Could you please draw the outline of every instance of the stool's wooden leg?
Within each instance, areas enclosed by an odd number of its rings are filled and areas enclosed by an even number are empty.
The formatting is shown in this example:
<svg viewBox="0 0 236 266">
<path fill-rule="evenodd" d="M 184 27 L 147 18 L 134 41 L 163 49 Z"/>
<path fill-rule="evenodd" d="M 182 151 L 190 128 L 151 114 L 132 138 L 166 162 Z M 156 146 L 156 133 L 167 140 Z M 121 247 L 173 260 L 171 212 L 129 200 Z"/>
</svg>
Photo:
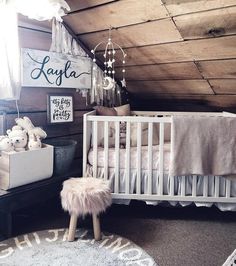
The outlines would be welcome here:
<svg viewBox="0 0 236 266">
<path fill-rule="evenodd" d="M 77 219 L 78 219 L 76 215 L 75 214 L 71 214 L 70 221 L 68 236 L 68 241 L 74 241 L 76 229 L 77 223 Z"/>
<path fill-rule="evenodd" d="M 93 220 L 93 224 L 94 236 L 95 240 L 101 240 L 101 236 L 100 223 L 99 217 L 97 215 L 93 214 L 92 216 Z"/>
</svg>

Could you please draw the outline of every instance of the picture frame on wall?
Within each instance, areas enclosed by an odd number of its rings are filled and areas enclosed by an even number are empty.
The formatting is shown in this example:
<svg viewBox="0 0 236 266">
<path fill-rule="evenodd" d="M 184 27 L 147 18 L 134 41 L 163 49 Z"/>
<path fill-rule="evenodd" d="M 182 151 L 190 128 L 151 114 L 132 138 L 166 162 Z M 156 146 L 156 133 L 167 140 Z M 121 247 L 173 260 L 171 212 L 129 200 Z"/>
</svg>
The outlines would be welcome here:
<svg viewBox="0 0 236 266">
<path fill-rule="evenodd" d="M 47 95 L 47 119 L 49 124 L 54 124 L 71 123 L 74 121 L 73 106 L 74 103 L 73 94 L 65 93 L 62 94 L 58 93 L 51 93 Z"/>
</svg>

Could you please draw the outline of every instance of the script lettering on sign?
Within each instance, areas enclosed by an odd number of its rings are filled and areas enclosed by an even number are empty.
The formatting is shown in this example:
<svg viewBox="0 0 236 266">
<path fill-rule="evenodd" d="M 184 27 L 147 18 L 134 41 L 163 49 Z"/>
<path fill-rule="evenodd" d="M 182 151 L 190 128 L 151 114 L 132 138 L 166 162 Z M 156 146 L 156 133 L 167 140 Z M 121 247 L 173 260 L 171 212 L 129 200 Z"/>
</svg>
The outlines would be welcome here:
<svg viewBox="0 0 236 266">
<path fill-rule="evenodd" d="M 41 87 L 56 87 L 79 88 L 84 88 L 88 89 L 91 88 L 91 59 L 85 57 L 75 56 L 64 54 L 45 51 L 36 50 L 28 49 L 22 49 L 22 86 Z"/>
</svg>

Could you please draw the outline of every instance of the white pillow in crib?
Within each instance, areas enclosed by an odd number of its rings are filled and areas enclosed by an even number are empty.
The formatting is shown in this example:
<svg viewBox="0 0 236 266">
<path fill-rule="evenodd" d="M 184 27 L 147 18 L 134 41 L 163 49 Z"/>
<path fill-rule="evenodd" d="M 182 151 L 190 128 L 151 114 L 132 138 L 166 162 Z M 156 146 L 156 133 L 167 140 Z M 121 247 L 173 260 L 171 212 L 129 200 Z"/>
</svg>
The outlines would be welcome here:
<svg viewBox="0 0 236 266">
<path fill-rule="evenodd" d="M 98 106 L 94 107 L 98 115 L 107 116 L 129 116 L 130 114 L 130 106 L 131 105 L 128 104 L 117 107 L 111 108 L 102 106 Z M 104 147 L 104 123 L 102 122 L 98 122 L 97 142 L 98 146 L 100 147 Z M 109 147 L 114 147 L 115 145 L 115 125 L 113 122 L 109 122 L 109 132 L 108 130 L 109 138 Z M 125 138 L 125 132 L 123 131 L 124 132 L 120 132 L 120 145 L 121 147 L 125 146 L 126 139 Z M 121 131 L 122 129 L 122 124 L 121 122 L 120 129 Z M 93 146 L 93 139 L 91 142 L 91 146 Z"/>
<path fill-rule="evenodd" d="M 128 104 L 120 106 L 117 107 L 114 107 L 114 108 L 116 111 L 118 116 L 130 116 L 130 105 Z"/>
</svg>

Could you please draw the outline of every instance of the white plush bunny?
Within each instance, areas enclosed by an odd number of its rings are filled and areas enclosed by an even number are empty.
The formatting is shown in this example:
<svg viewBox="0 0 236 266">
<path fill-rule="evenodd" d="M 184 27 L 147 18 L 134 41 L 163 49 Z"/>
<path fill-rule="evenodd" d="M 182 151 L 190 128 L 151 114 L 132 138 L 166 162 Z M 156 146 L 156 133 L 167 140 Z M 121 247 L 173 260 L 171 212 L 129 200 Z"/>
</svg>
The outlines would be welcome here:
<svg viewBox="0 0 236 266">
<path fill-rule="evenodd" d="M 33 150 L 40 149 L 42 146 L 42 144 L 39 136 L 34 136 L 36 135 L 32 134 L 29 136 L 28 147 L 29 150 Z"/>
<path fill-rule="evenodd" d="M 17 125 L 21 126 L 22 128 L 26 130 L 30 138 L 31 135 L 33 135 L 37 136 L 41 139 L 43 139 L 47 137 L 47 135 L 45 131 L 41 128 L 39 127 L 35 127 L 31 121 L 28 117 L 24 117 L 22 118 L 16 118 L 15 120 Z"/>
</svg>

